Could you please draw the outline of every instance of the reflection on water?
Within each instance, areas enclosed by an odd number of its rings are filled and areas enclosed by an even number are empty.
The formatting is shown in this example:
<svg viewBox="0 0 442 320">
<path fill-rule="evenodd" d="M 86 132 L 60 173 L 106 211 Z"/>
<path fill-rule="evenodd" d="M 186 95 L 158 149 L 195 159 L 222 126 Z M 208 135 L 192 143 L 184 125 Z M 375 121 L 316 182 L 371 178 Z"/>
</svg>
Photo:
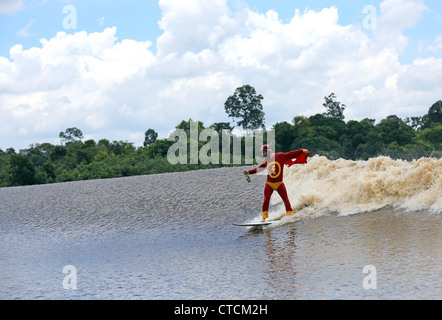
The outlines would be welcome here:
<svg viewBox="0 0 442 320">
<path fill-rule="evenodd" d="M 300 217 L 257 230 L 232 226 L 232 222 L 246 222 L 259 217 L 265 177 L 255 177 L 253 183 L 244 183 L 241 167 L 216 170 L 69 183 L 28 187 L 0 189 L 0 299 L 442 299 L 442 242 L 441 214 L 424 211 L 404 212 L 391 209 L 345 216 L 332 213 Z M 73 265 L 78 271 L 77 290 L 65 290 L 62 285 L 65 275 L 62 271 L 66 265 Z M 377 269 L 377 290 L 366 290 L 363 286 L 363 267 L 371 264 Z M 277 206 L 272 208 L 274 214 L 281 209 Z"/>
<path fill-rule="evenodd" d="M 281 238 L 272 237 L 272 230 L 265 230 L 265 252 L 267 256 L 266 267 L 265 271 L 268 275 L 266 278 L 266 282 L 275 298 L 296 297 L 296 272 L 295 261 L 297 260 L 296 251 L 295 235 L 296 231 L 295 227 L 290 227 L 286 234 Z"/>
<path fill-rule="evenodd" d="M 389 210 L 383 210 L 377 212 L 345 217 L 331 215 L 296 223 L 290 226 L 286 225 L 279 230 L 269 229 L 264 231 L 266 259 L 266 282 L 272 289 L 272 297 L 283 299 L 365 299 L 440 299 L 442 295 L 442 281 L 440 277 L 442 269 L 442 229 L 440 216 L 423 212 L 402 213 Z M 367 274 L 363 274 L 363 267 L 371 264 L 377 269 L 377 290 L 367 290 L 363 288 L 362 281 Z"/>
</svg>

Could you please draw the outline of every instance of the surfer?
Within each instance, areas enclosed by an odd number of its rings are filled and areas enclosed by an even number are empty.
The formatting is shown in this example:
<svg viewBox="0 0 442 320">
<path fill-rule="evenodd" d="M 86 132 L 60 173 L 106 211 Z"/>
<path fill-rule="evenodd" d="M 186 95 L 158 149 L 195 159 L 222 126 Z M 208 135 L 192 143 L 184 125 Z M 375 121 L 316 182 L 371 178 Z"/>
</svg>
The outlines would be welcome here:
<svg viewBox="0 0 442 320">
<path fill-rule="evenodd" d="M 286 188 L 283 182 L 283 171 L 284 165 L 290 166 L 294 164 L 298 164 L 307 163 L 307 158 L 309 155 L 309 151 L 305 149 L 300 149 L 288 152 L 289 153 L 273 153 L 271 149 L 271 144 L 269 145 L 263 145 L 261 148 L 262 154 L 264 158 L 261 164 L 252 170 L 244 171 L 244 174 L 255 174 L 264 170 L 267 169 L 267 181 L 264 190 L 264 199 L 262 207 L 263 219 L 261 222 L 265 222 L 268 217 L 268 212 L 271 195 L 276 190 L 281 197 L 285 206 L 286 211 L 286 215 L 293 215 L 293 210 L 289 201 Z"/>
</svg>

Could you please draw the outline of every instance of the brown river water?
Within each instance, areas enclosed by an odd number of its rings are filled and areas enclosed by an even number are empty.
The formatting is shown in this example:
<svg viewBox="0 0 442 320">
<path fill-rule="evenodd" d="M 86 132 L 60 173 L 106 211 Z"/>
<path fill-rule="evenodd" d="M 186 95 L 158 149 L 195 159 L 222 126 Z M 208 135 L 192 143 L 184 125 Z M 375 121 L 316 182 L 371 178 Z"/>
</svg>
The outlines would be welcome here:
<svg viewBox="0 0 442 320">
<path fill-rule="evenodd" d="M 395 161 L 381 156 L 367 161 L 328 160 L 322 157 L 312 157 L 307 165 L 296 165 L 285 169 L 284 180 L 296 215 L 286 218 L 284 207 L 276 192 L 272 197 L 270 215 L 273 224 L 260 230 L 235 226 L 231 223 L 260 221 L 265 176 L 251 176 L 252 183 L 247 183 L 242 173 L 244 167 L 215 169 L 101 180 L 85 181 L 0 189 L 0 299 L 320 299 L 442 299 L 442 159 L 421 159 L 413 162 Z"/>
</svg>

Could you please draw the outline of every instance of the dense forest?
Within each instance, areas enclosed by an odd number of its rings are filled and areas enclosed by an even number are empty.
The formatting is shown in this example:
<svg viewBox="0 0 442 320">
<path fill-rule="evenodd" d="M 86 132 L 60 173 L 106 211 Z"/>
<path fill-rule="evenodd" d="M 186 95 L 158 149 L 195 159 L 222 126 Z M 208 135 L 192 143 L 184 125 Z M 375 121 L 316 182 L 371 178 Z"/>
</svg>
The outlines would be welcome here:
<svg viewBox="0 0 442 320">
<path fill-rule="evenodd" d="M 158 135 L 153 129 L 147 130 L 144 145 L 136 148 L 132 142 L 102 139 L 97 142 L 93 140 L 83 141 L 83 132 L 77 128 L 70 128 L 59 134 L 61 144 L 40 143 L 31 145 L 26 149 L 16 152 L 12 147 L 5 150 L 0 149 L 0 187 L 27 185 L 151 174 L 228 166 L 234 164 L 204 164 L 199 161 L 197 164 L 171 164 L 167 158 L 168 149 L 177 141 L 173 139 L 157 139 Z M 352 120 L 345 122 L 343 114 L 345 106 L 336 100 L 336 96 L 332 94 L 325 98 L 324 106 L 328 112 L 307 117 L 298 115 L 288 122 L 279 122 L 274 125 L 276 145 L 276 151 L 281 152 L 302 148 L 309 149 L 311 156 L 320 155 L 333 159 L 340 158 L 358 160 L 364 160 L 381 155 L 409 160 L 425 157 L 442 157 L 442 101 L 438 101 L 430 107 L 428 113 L 423 116 L 403 119 L 393 115 L 376 123 L 375 119 Z M 232 129 L 231 123 L 215 123 L 208 127 L 218 132 L 224 129 Z M 175 127 L 189 133 L 191 120 L 180 123 Z M 263 127 L 264 116 L 260 113 L 261 120 L 254 128 Z M 202 122 L 198 122 L 199 133 L 206 128 Z M 199 150 L 208 142 L 198 141 Z M 243 150 L 245 143 L 245 137 L 236 137 L 241 140 Z"/>
</svg>

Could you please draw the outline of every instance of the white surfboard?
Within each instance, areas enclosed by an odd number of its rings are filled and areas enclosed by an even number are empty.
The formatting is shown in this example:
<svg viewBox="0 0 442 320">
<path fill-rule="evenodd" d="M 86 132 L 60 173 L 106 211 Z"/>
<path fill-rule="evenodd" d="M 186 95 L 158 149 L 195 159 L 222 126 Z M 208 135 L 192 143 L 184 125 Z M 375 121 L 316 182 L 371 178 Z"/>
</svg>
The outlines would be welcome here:
<svg viewBox="0 0 442 320">
<path fill-rule="evenodd" d="M 272 222 L 258 222 L 254 223 L 241 223 L 239 224 L 233 223 L 234 226 L 252 227 L 261 226 L 266 226 L 272 224 Z"/>
</svg>

